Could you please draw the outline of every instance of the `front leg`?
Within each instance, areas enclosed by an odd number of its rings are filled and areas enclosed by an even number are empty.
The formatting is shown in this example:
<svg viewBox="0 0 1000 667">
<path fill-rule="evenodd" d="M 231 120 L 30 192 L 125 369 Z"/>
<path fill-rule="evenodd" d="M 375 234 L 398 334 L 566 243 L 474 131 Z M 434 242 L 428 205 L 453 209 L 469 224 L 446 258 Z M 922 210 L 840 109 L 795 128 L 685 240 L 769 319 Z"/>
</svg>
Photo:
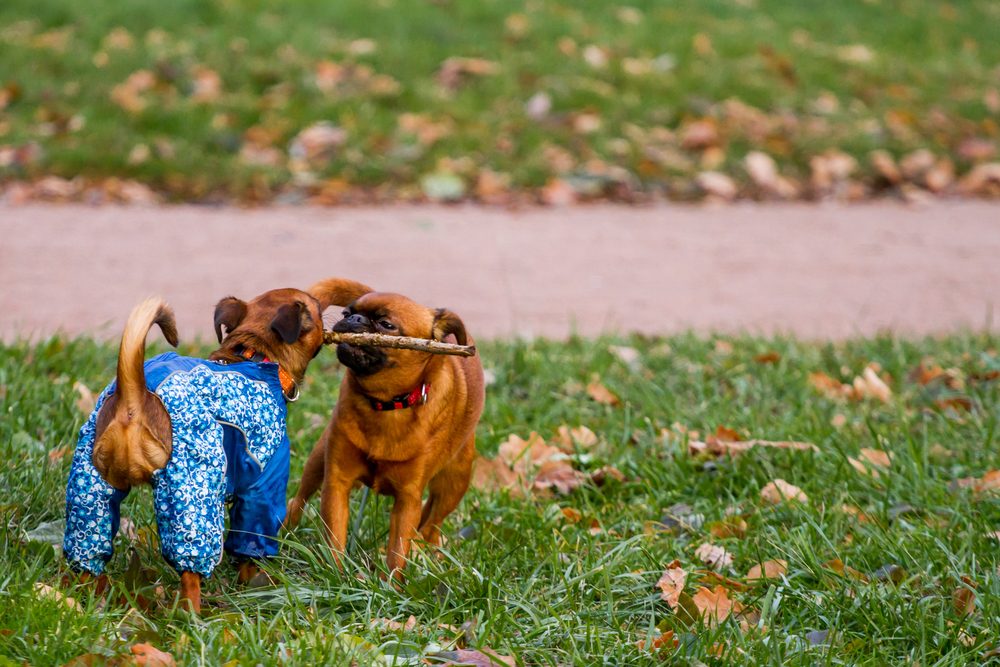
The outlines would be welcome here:
<svg viewBox="0 0 1000 667">
<path fill-rule="evenodd" d="M 321 504 L 321 516 L 324 521 L 327 541 L 332 551 L 334 559 L 338 567 L 342 568 L 341 558 L 346 549 L 347 531 L 349 519 L 349 498 L 352 485 L 341 480 L 332 480 L 328 477 L 322 491 Z"/>
<path fill-rule="evenodd" d="M 421 497 L 419 491 L 414 492 L 406 490 L 397 493 L 390 517 L 390 536 L 387 553 L 387 564 L 390 574 L 399 581 L 403 579 L 402 571 L 409 553 L 412 539 L 417 536 L 417 530 L 421 514 Z"/>
<path fill-rule="evenodd" d="M 181 572 L 181 598 L 192 612 L 196 614 L 200 614 L 201 608 L 201 575 L 193 572 Z"/>
</svg>

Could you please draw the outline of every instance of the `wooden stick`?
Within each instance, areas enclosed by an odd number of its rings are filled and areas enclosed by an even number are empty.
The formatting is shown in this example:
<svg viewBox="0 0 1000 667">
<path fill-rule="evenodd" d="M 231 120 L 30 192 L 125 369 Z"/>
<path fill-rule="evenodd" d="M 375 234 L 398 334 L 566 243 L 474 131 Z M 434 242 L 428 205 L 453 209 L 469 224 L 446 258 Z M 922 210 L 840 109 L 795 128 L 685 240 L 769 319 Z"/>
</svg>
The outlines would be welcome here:
<svg viewBox="0 0 1000 667">
<path fill-rule="evenodd" d="M 475 346 L 466 346 L 419 338 L 400 336 L 393 336 L 375 333 L 340 333 L 324 331 L 324 343 L 328 345 L 342 343 L 365 346 L 385 347 L 399 349 L 405 349 L 421 351 L 437 354 L 454 355 L 468 357 L 474 356 L 477 352 Z"/>
</svg>

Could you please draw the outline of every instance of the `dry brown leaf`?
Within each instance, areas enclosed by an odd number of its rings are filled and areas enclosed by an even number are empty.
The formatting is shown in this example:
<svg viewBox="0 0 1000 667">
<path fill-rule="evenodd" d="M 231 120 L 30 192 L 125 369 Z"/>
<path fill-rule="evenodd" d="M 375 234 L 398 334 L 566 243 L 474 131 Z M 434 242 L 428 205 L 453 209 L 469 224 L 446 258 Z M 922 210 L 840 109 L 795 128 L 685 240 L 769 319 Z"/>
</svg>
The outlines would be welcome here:
<svg viewBox="0 0 1000 667">
<path fill-rule="evenodd" d="M 75 381 L 72 388 L 77 392 L 78 398 L 76 402 L 76 406 L 82 414 L 89 415 L 94 409 L 96 405 L 96 398 L 93 392 L 85 385 L 79 381 Z"/>
<path fill-rule="evenodd" d="M 582 472 L 575 470 L 568 461 L 545 461 L 540 467 L 533 481 L 533 488 L 541 490 L 555 489 L 559 494 L 566 495 L 584 483 L 587 478 Z"/>
<path fill-rule="evenodd" d="M 498 63 L 479 58 L 448 57 L 442 64 L 436 76 L 437 83 L 446 89 L 454 91 L 466 83 L 472 78 L 493 75 L 499 72 L 500 68 Z"/>
<path fill-rule="evenodd" d="M 590 473 L 590 478 L 593 483 L 598 486 L 601 486 L 610 478 L 622 483 L 626 478 L 624 474 L 614 466 L 606 465 Z"/>
<path fill-rule="evenodd" d="M 757 565 L 751 567 L 746 576 L 748 581 L 758 581 L 766 579 L 778 578 L 787 572 L 787 561 L 778 559 L 780 560 L 769 560 Z"/>
<path fill-rule="evenodd" d="M 709 436 L 705 441 L 691 440 L 688 444 L 688 451 L 690 456 L 709 455 L 716 457 L 727 455 L 735 457 L 755 447 L 819 451 L 818 447 L 811 443 L 792 441 L 773 441 L 754 439 L 744 441 L 732 440 L 723 440 Z"/>
<path fill-rule="evenodd" d="M 991 470 L 984 474 L 975 484 L 975 492 L 981 494 L 994 494 L 1000 491 L 1000 470 Z"/>
<path fill-rule="evenodd" d="M 683 591 L 688 574 L 680 565 L 679 561 L 675 560 L 672 563 L 668 564 L 661 577 L 655 585 L 661 589 L 661 598 L 673 609 L 677 608 L 680 595 Z"/>
<path fill-rule="evenodd" d="M 741 612 L 743 607 L 739 602 L 729 599 L 729 590 L 722 586 L 716 586 L 711 590 L 702 586 L 692 597 L 693 602 L 705 624 L 711 626 L 722 622 L 732 614 Z"/>
<path fill-rule="evenodd" d="M 713 522 L 708 525 L 709 532 L 714 537 L 721 539 L 733 537 L 742 539 L 746 535 L 748 526 L 745 520 L 738 516 L 732 516 L 722 520 Z"/>
<path fill-rule="evenodd" d="M 511 667 L 515 667 L 516 661 L 513 657 L 501 655 L 485 648 L 481 650 L 458 649 L 448 652 L 448 657 L 442 662 L 435 661 L 434 664 L 443 665 L 460 665 L 464 667 L 496 667 L 499 665 L 508 665 Z"/>
<path fill-rule="evenodd" d="M 838 558 L 829 561 L 823 564 L 823 567 L 832 571 L 841 576 L 846 576 L 861 581 L 866 582 L 870 579 L 865 574 L 855 569 L 845 565 L 842 560 Z"/>
<path fill-rule="evenodd" d="M 604 385 L 598 378 L 593 378 L 586 388 L 586 391 L 592 400 L 605 405 L 614 406 L 619 406 L 621 402 L 620 398 Z"/>
<path fill-rule="evenodd" d="M 408 632 L 414 629 L 417 625 L 416 617 L 411 614 L 405 622 L 396 621 L 391 619 L 384 618 L 374 619 L 370 622 L 370 627 L 393 632 L 404 631 Z"/>
<path fill-rule="evenodd" d="M 509 489 L 512 495 L 520 495 L 521 491 L 520 477 L 506 463 L 498 458 L 490 459 L 480 456 L 474 460 L 470 484 L 474 488 L 482 491 L 493 492 L 503 489 Z"/>
<path fill-rule="evenodd" d="M 139 643 L 131 646 L 130 649 L 133 664 L 146 667 L 174 667 L 176 663 L 172 655 L 162 651 L 147 643 Z"/>
<path fill-rule="evenodd" d="M 193 101 L 200 103 L 209 103 L 218 100 L 221 95 L 222 89 L 222 80 L 220 75 L 215 70 L 202 66 L 196 66 L 192 72 L 192 91 L 191 96 Z"/>
<path fill-rule="evenodd" d="M 706 543 L 699 546 L 694 553 L 696 557 L 713 570 L 720 570 L 730 568 L 733 562 L 733 556 L 720 546 L 709 543 Z"/>
<path fill-rule="evenodd" d="M 572 428 L 566 425 L 563 425 L 558 428 L 556 437 L 552 441 L 566 452 L 573 452 L 576 448 L 587 449 L 592 447 L 599 443 L 598 436 L 589 428 L 582 425 Z"/>
<path fill-rule="evenodd" d="M 977 587 L 976 583 L 966 576 L 960 577 L 964 585 L 957 587 L 952 593 L 952 604 L 956 613 L 961 616 L 967 616 L 975 611 L 976 596 L 975 590 Z"/>
<path fill-rule="evenodd" d="M 860 457 L 870 464 L 880 467 L 887 468 L 891 466 L 891 454 L 884 451 L 868 448 L 862 448 L 860 451 Z"/>
<path fill-rule="evenodd" d="M 809 381 L 810 385 L 826 397 L 833 400 L 837 400 L 847 398 L 851 393 L 851 387 L 842 383 L 823 372 L 813 372 L 809 374 Z"/>
<path fill-rule="evenodd" d="M 545 205 L 559 207 L 568 206 L 574 204 L 577 199 L 577 194 L 575 190 L 569 183 L 562 179 L 556 178 L 552 178 L 547 183 L 539 192 L 540 199 Z"/>
<path fill-rule="evenodd" d="M 61 462 L 65 458 L 67 454 L 72 455 L 75 450 L 73 446 L 68 446 L 68 445 L 52 449 L 48 453 L 48 458 L 51 464 L 55 465 Z"/>
<path fill-rule="evenodd" d="M 706 570 L 701 570 L 697 572 L 699 578 L 698 583 L 708 586 L 720 585 L 734 591 L 747 591 L 751 587 L 740 581 L 726 576 L 714 571 Z"/>
<path fill-rule="evenodd" d="M 34 590 L 37 597 L 43 599 L 49 599 L 61 602 L 71 609 L 77 611 L 82 611 L 82 606 L 73 598 L 66 595 L 54 588 L 41 582 L 36 582 L 34 586 Z"/>
<path fill-rule="evenodd" d="M 779 478 L 767 484 L 761 491 L 760 496 L 767 503 L 776 505 L 786 501 L 808 503 L 808 497 L 800 488 L 789 483 L 784 480 Z"/>
<path fill-rule="evenodd" d="M 869 365 L 864 370 L 861 376 L 855 378 L 853 382 L 854 397 L 857 399 L 872 398 L 885 402 L 890 400 L 892 393 L 890 389 L 876 371 L 876 369 L 873 365 Z"/>
<path fill-rule="evenodd" d="M 561 513 L 568 523 L 573 524 L 577 523 L 582 520 L 582 513 L 578 510 L 574 508 L 570 507 L 561 508 Z"/>
<path fill-rule="evenodd" d="M 668 630 L 651 639 L 648 643 L 648 650 L 653 651 L 658 651 L 662 652 L 666 650 L 675 650 L 679 645 L 679 641 L 674 635 L 674 630 Z M 647 640 L 638 640 L 635 645 L 641 650 L 647 650 Z"/>
</svg>

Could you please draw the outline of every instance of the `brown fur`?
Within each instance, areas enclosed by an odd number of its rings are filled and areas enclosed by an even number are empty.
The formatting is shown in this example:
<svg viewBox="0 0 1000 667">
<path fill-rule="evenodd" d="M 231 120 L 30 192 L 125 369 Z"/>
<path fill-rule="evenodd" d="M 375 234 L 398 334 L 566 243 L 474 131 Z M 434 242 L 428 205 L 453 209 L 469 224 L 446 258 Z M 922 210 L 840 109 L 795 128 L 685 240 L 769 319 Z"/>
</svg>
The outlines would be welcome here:
<svg viewBox="0 0 1000 667">
<path fill-rule="evenodd" d="M 409 350 L 381 349 L 385 357 L 370 368 L 352 369 L 354 346 L 338 346 L 338 357 L 348 366 L 332 419 L 309 456 L 297 495 L 289 502 L 286 527 L 297 525 L 306 502 L 322 484 L 321 514 L 327 529 L 327 537 L 336 557 L 345 549 L 348 520 L 348 496 L 359 480 L 377 492 L 394 497 L 387 554 L 388 569 L 399 578 L 413 538 L 420 536 L 431 545 L 439 546 L 442 521 L 455 509 L 468 488 L 475 451 L 475 431 L 484 403 L 483 369 L 478 357 L 462 358 Z M 366 325 L 358 317 L 342 319 L 333 329 L 337 331 L 363 331 L 431 338 L 474 345 L 458 315 L 442 309 L 432 310 L 400 295 L 374 292 L 357 299 L 345 313 L 368 318 Z M 409 408 L 378 412 L 371 407 L 369 397 L 385 401 L 419 387 L 425 381 L 429 386 L 427 403 Z M 396 328 L 386 331 L 376 323 L 387 318 Z M 425 489 L 430 491 L 426 504 L 420 505 Z"/>
<path fill-rule="evenodd" d="M 119 354 L 116 392 L 105 401 L 98 415 L 93 459 L 96 468 L 108 483 L 122 490 L 150 481 L 153 472 L 167 465 L 172 445 L 169 415 L 156 396 L 146 388 L 144 375 L 145 337 L 154 322 L 158 324 L 169 342 L 176 346 L 177 337 L 172 310 L 160 299 L 149 299 L 135 308 L 126 325 Z M 241 361 L 240 348 L 252 348 L 274 361 L 298 383 L 303 379 L 307 365 L 323 347 L 322 303 L 347 304 L 371 289 L 366 286 L 346 279 L 335 278 L 324 281 L 320 297 L 292 288 L 271 290 L 246 303 L 231 296 L 221 300 L 216 307 L 215 322 L 220 347 L 208 357 L 216 361 Z M 200 577 L 194 573 L 182 572 L 181 596 L 196 611 L 200 611 Z M 252 577 L 250 566 L 241 569 L 241 579 Z"/>
</svg>

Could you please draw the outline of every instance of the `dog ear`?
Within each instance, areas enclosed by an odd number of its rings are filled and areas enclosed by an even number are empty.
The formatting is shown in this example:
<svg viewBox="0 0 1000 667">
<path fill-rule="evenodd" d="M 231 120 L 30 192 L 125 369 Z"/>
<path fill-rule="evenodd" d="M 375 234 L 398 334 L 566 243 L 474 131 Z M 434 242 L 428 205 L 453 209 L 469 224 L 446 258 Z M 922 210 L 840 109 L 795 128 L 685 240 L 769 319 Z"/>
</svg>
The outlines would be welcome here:
<svg viewBox="0 0 1000 667">
<path fill-rule="evenodd" d="M 242 321 L 246 315 L 247 311 L 247 304 L 241 300 L 234 297 L 226 297 L 218 302 L 215 310 L 214 319 L 214 327 L 219 342 L 221 343 L 223 339 L 223 325 L 227 335 L 235 329 Z"/>
<path fill-rule="evenodd" d="M 321 312 L 332 305 L 347 306 L 360 297 L 374 290 L 366 285 L 349 279 L 335 277 L 326 279 L 318 282 L 311 287 L 307 291 L 319 301 Z"/>
<path fill-rule="evenodd" d="M 275 316 L 270 323 L 270 327 L 281 339 L 284 343 L 289 344 L 298 340 L 303 331 L 311 328 L 308 318 L 308 310 L 302 302 L 297 301 L 292 304 L 285 304 L 279 307 Z"/>
<path fill-rule="evenodd" d="M 432 337 L 436 340 L 441 341 L 449 334 L 454 334 L 459 345 L 467 345 L 467 335 L 464 324 L 458 315 L 449 310 L 442 308 L 438 308 L 434 313 L 434 320 L 432 328 Z"/>
</svg>

